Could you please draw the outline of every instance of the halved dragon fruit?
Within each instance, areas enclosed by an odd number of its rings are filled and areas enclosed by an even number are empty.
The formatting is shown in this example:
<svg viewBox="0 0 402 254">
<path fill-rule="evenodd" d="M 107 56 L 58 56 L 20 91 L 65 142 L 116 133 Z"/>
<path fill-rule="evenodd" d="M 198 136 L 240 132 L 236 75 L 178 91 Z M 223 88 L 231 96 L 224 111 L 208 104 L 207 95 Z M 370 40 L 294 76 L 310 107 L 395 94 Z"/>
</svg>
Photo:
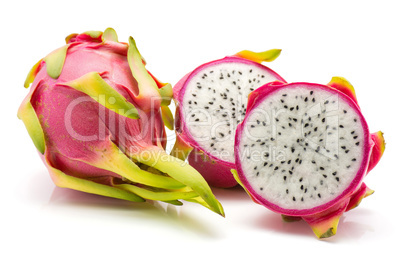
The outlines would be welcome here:
<svg viewBox="0 0 402 254">
<path fill-rule="evenodd" d="M 305 83 L 289 83 L 273 82 L 262 87 L 250 94 L 246 116 L 243 122 L 237 127 L 235 146 L 235 151 L 237 171 L 233 170 L 235 177 L 246 190 L 255 202 L 283 215 L 284 220 L 304 219 L 320 239 L 336 234 L 339 218 L 343 213 L 357 206 L 363 198 L 374 193 L 362 181 L 365 175 L 378 163 L 385 149 L 385 142 L 381 132 L 370 134 L 367 124 L 357 103 L 354 89 L 345 78 L 334 77 L 328 85 Z"/>
<path fill-rule="evenodd" d="M 184 200 L 200 203 L 213 211 L 223 215 L 223 209 L 212 193 L 207 183 L 197 171 L 181 160 L 165 153 L 166 137 L 164 121 L 168 125 L 172 125 L 173 119 L 168 107 L 173 93 L 171 85 L 159 82 L 145 69 L 145 63 L 137 49 L 134 39 L 130 37 L 128 44 L 119 42 L 115 31 L 110 28 L 103 32 L 93 31 L 68 36 L 66 45 L 54 51 L 36 64 L 29 73 L 25 83 L 27 89 L 32 82 L 31 90 L 19 108 L 18 117 L 22 119 L 54 182 L 58 186 L 106 196 L 138 202 L 149 200 L 158 200 L 178 205 Z"/>
<path fill-rule="evenodd" d="M 177 102 L 176 125 L 177 141 L 171 154 L 182 159 L 188 157 L 189 163 L 201 173 L 210 185 L 217 187 L 232 187 L 238 184 L 229 170 L 235 168 L 234 147 L 234 138 L 236 126 L 243 120 L 246 113 L 247 98 L 250 92 L 269 82 L 277 80 L 285 82 L 280 76 L 267 67 L 260 63 L 264 61 L 272 61 L 278 57 L 281 51 L 276 49 L 258 53 L 247 51 L 242 51 L 233 56 L 227 57 L 204 64 L 182 78 L 173 88 L 175 101 Z"/>
</svg>

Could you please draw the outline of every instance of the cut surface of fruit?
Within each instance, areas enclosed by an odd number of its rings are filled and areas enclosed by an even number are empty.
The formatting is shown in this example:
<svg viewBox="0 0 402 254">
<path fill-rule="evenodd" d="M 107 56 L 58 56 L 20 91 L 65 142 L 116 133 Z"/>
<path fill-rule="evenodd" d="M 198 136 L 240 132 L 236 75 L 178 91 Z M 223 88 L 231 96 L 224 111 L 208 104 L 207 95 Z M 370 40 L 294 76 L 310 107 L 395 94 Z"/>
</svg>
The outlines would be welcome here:
<svg viewBox="0 0 402 254">
<path fill-rule="evenodd" d="M 258 202 L 281 214 L 296 216 L 312 214 L 326 209 L 352 193 L 359 185 L 366 173 L 372 144 L 366 122 L 356 104 L 346 95 L 330 87 L 322 85 L 305 83 L 296 83 L 286 84 L 274 83 L 263 87 L 251 96 L 249 103 L 250 108 L 244 121 L 238 128 L 236 139 L 236 160 L 240 178 L 245 187 Z"/>
<path fill-rule="evenodd" d="M 247 99 L 250 92 L 267 83 L 277 80 L 284 81 L 281 77 L 267 67 L 252 61 L 238 57 L 228 57 L 202 65 L 192 72 L 180 87 L 181 88 L 178 98 L 181 106 L 180 115 L 180 120 L 186 124 L 182 124 L 182 131 L 187 141 L 192 145 L 205 153 L 212 159 L 220 161 L 229 166 L 234 166 L 234 138 L 236 126 L 242 121 L 246 113 Z"/>
</svg>

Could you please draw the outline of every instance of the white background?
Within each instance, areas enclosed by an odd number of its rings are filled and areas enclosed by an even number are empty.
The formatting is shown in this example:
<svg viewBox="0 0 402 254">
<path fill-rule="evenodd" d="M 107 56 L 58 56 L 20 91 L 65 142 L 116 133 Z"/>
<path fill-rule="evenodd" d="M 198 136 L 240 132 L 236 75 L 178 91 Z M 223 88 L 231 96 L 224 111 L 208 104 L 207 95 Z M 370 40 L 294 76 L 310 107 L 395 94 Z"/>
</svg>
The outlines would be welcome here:
<svg viewBox="0 0 402 254">
<path fill-rule="evenodd" d="M 389 246 L 398 246 L 402 224 L 400 217 L 401 156 L 396 144 L 401 143 L 401 96 L 402 22 L 401 7 L 398 1 L 210 1 L 63 1 L 39 1 L 3 1 L 0 5 L 0 50 L 1 170 L 0 193 L 1 197 L 0 244 L 1 253 L 102 253 L 182 253 L 251 252 L 268 253 L 276 252 L 295 253 L 335 253 L 363 251 L 371 253 L 390 250 Z M 283 223 L 279 215 L 253 203 L 241 189 L 213 190 L 225 208 L 226 218 L 221 217 L 198 205 L 186 203 L 181 207 L 159 204 L 133 204 L 55 187 L 39 157 L 22 123 L 16 116 L 18 106 L 28 92 L 22 85 L 32 65 L 51 51 L 63 45 L 65 36 L 90 30 L 103 30 L 108 27 L 116 28 L 120 41 L 126 41 L 131 34 L 136 39 L 138 47 L 148 63 L 147 67 L 162 81 L 174 84 L 185 74 L 200 64 L 246 49 L 261 51 L 272 48 L 283 48 L 281 56 L 275 62 L 267 64 L 288 81 L 306 81 L 326 84 L 334 75 L 346 77 L 355 87 L 360 105 L 372 131 L 383 130 L 388 144 L 382 162 L 364 180 L 376 193 L 364 200 L 360 207 L 341 216 L 337 235 L 327 240 L 318 240 L 304 222 Z"/>
</svg>

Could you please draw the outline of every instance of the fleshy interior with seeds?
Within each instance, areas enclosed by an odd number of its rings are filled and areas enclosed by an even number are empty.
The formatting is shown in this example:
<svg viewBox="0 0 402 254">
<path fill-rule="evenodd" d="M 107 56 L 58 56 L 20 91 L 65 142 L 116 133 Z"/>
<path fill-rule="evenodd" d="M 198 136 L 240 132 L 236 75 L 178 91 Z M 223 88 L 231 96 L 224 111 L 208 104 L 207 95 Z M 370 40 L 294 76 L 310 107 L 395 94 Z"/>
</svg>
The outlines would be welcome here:
<svg viewBox="0 0 402 254">
<path fill-rule="evenodd" d="M 188 84 L 183 95 L 183 119 L 186 123 L 187 130 L 197 143 L 199 147 L 214 157 L 234 164 L 234 139 L 236 127 L 244 118 L 246 112 L 247 100 L 248 94 L 264 84 L 277 80 L 270 71 L 255 64 L 248 64 L 240 62 L 226 62 L 209 66 L 194 74 Z"/>
<path fill-rule="evenodd" d="M 363 158 L 364 148 L 367 141 L 360 116 L 344 97 L 328 89 L 317 89 L 317 86 L 299 85 L 295 86 L 289 85 L 277 90 L 265 98 L 257 107 L 253 108 L 244 123 L 245 127 L 239 141 L 239 153 L 242 170 L 247 181 L 259 195 L 273 204 L 285 209 L 310 209 L 326 203 L 332 200 L 346 189 L 359 171 Z"/>
</svg>

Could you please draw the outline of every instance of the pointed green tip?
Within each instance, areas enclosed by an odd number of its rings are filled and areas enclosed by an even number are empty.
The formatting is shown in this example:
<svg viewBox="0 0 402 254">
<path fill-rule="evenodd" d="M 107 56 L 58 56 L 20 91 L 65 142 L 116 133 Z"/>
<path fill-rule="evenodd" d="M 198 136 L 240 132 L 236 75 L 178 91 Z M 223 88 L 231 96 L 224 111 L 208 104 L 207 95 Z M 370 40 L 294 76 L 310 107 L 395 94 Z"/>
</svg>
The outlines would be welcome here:
<svg viewBox="0 0 402 254">
<path fill-rule="evenodd" d="M 69 48 L 69 44 L 68 44 L 64 46 L 58 49 L 57 49 L 45 57 L 44 60 L 46 63 L 46 67 L 47 73 L 51 78 L 56 79 L 59 77 L 62 71 L 66 57 L 68 48 Z"/>
<path fill-rule="evenodd" d="M 92 31 L 87 31 L 82 34 L 85 34 L 89 36 L 94 39 L 96 39 L 100 37 L 101 35 L 102 37 L 103 32 L 101 31 L 94 31 L 90 30 Z"/>
<path fill-rule="evenodd" d="M 273 49 L 269 50 L 261 52 L 255 52 L 247 50 L 245 50 L 238 52 L 235 56 L 247 59 L 258 63 L 265 62 L 269 62 L 273 61 L 280 55 L 282 50 L 280 49 Z"/>
<path fill-rule="evenodd" d="M 44 154 L 45 150 L 45 140 L 44 133 L 39 120 L 34 109 L 29 101 L 25 100 L 21 105 L 18 111 L 17 117 L 22 120 L 34 144 L 38 151 L 42 154 Z"/>
<path fill-rule="evenodd" d="M 40 68 L 39 67 L 42 62 L 42 59 L 41 59 L 32 67 L 28 74 L 24 83 L 24 87 L 27 88 L 29 88 L 30 84 L 33 83 L 34 80 L 36 76 L 39 71 Z"/>
<path fill-rule="evenodd" d="M 118 37 L 116 31 L 112 28 L 107 28 L 104 32 L 102 36 L 102 41 L 104 42 L 109 41 L 118 42 Z"/>
<path fill-rule="evenodd" d="M 329 238 L 330 237 L 336 234 L 336 228 L 335 230 L 332 226 L 331 228 L 329 228 L 326 232 L 321 235 L 317 235 L 319 239 Z"/>
</svg>

